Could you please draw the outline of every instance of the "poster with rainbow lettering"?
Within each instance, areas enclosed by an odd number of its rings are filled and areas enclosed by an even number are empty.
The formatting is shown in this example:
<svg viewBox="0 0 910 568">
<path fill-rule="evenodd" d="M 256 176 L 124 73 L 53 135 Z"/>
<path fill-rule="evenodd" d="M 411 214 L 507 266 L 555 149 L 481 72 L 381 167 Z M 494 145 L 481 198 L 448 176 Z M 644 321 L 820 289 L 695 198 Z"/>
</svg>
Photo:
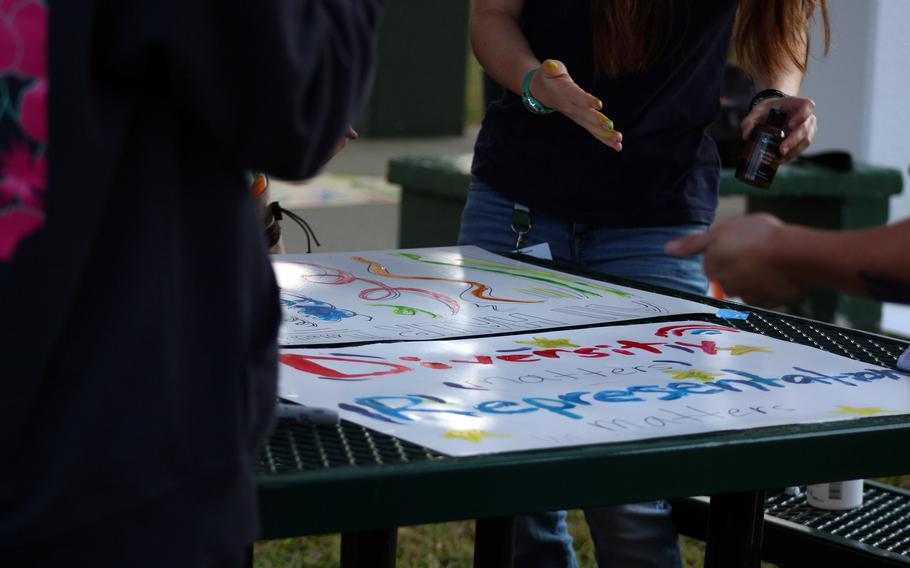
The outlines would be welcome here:
<svg viewBox="0 0 910 568">
<path fill-rule="evenodd" d="M 711 313 L 717 309 L 694 302 L 559 272 L 489 253 L 476 246 L 274 256 L 273 265 L 280 289 L 284 320 L 279 335 L 279 345 L 294 346 L 399 340 L 427 340 L 524 331 L 682 314 Z"/>
<path fill-rule="evenodd" d="M 283 398 L 307 405 L 336 409 L 343 418 L 449 455 L 457 456 L 624 441 L 791 424 L 847 420 L 910 413 L 910 374 L 859 362 L 813 348 L 705 322 L 683 321 L 667 323 L 638 324 L 447 341 L 407 342 L 338 348 L 283 349 L 280 355 L 280 393 Z"/>
</svg>

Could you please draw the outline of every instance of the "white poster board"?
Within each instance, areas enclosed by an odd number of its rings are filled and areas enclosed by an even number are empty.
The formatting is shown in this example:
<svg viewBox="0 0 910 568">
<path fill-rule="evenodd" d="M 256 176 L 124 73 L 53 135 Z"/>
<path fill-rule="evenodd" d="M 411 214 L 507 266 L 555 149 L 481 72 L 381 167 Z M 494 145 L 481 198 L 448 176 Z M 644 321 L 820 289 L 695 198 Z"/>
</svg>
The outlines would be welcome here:
<svg viewBox="0 0 910 568">
<path fill-rule="evenodd" d="M 554 271 L 493 254 L 476 247 L 449 247 L 445 248 L 274 256 L 273 265 L 281 291 L 284 319 L 279 336 L 279 345 L 333 344 L 387 340 L 423 340 L 522 331 L 681 314 L 712 313 L 717 309 L 698 303 Z"/>
<path fill-rule="evenodd" d="M 910 375 L 856 361 L 805 346 L 703 322 L 680 322 L 606 327 L 467 340 L 393 343 L 335 349 L 285 349 L 280 356 L 280 396 L 307 405 L 338 409 L 342 418 L 450 455 L 465 455 L 611 442 L 780 425 L 845 420 L 869 416 L 910 413 Z"/>
</svg>

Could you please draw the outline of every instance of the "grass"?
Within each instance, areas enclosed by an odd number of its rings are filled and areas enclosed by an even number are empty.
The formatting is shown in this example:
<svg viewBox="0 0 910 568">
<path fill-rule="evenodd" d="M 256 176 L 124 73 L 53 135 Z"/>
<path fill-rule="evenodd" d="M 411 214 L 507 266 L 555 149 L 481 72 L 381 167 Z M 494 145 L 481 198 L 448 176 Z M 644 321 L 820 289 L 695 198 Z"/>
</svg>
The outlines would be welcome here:
<svg viewBox="0 0 910 568">
<path fill-rule="evenodd" d="M 470 568 L 473 564 L 474 523 L 470 521 L 399 528 L 397 565 L 402 568 Z M 254 568 L 334 568 L 340 565 L 340 535 L 331 535 L 264 542 L 256 545 L 254 553 Z M 568 519 L 570 530 L 575 537 L 575 546 L 579 567 L 596 566 L 593 546 L 582 511 L 570 511 Z M 685 568 L 701 567 L 703 563 L 704 543 L 681 536 L 681 545 Z"/>
<path fill-rule="evenodd" d="M 398 533 L 398 566 L 402 568 L 468 568 L 472 566 L 474 536 L 474 526 L 472 520 L 401 528 Z M 254 568 L 334 568 L 340 565 L 340 535 L 330 535 L 261 542 L 256 545 L 254 551 Z M 574 536 L 576 553 L 581 567 L 595 567 L 593 544 L 581 511 L 570 511 L 568 519 L 570 530 Z M 680 537 L 684 568 L 699 568 L 703 566 L 704 546 L 702 542 L 684 537 Z M 910 489 L 910 475 L 897 477 L 882 478 L 877 481 Z M 763 567 L 772 568 L 771 564 L 763 563 Z"/>
<path fill-rule="evenodd" d="M 398 566 L 402 568 L 471 568 L 473 560 L 474 524 L 471 520 L 400 528 L 398 532 Z M 321 536 L 273 541 L 257 544 L 254 551 L 254 568 L 282 568 L 289 567 L 326 568 L 338 566 L 340 561 L 340 535 Z M 581 567 L 593 565 L 593 547 L 581 511 L 571 511 L 569 521 L 573 534 L 583 535 L 575 541 Z"/>
</svg>

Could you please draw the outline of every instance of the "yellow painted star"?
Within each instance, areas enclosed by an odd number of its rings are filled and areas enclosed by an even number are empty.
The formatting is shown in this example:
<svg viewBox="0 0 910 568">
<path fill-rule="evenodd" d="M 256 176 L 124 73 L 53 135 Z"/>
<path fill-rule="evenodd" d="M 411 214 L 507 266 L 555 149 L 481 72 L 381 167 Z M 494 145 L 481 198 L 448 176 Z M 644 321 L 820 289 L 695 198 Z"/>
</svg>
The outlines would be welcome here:
<svg viewBox="0 0 910 568">
<path fill-rule="evenodd" d="M 558 348 L 562 347 L 571 348 L 576 348 L 580 346 L 572 343 L 566 338 L 557 338 L 551 339 L 544 337 L 538 337 L 534 336 L 532 341 L 517 341 L 515 343 L 532 345 L 543 348 Z"/>
<path fill-rule="evenodd" d="M 838 405 L 836 410 L 833 412 L 841 414 L 854 414 L 858 416 L 874 416 L 880 414 L 889 414 L 897 412 L 897 411 L 883 409 L 880 407 L 857 407 L 842 405 Z"/>
<path fill-rule="evenodd" d="M 757 346 L 739 345 L 731 347 L 719 347 L 718 350 L 730 351 L 732 356 L 741 355 L 756 352 L 764 352 L 769 353 L 773 351 L 770 348 Z"/>
<path fill-rule="evenodd" d="M 495 434 L 475 429 L 468 430 L 450 430 L 441 436 L 442 438 L 453 439 L 462 439 L 469 442 L 476 443 L 480 443 L 483 438 L 511 438 L 511 436 Z"/>
<path fill-rule="evenodd" d="M 700 370 L 690 369 L 691 370 L 677 371 L 663 371 L 666 373 L 672 375 L 675 380 L 693 379 L 701 381 L 711 381 L 716 377 L 722 376 L 722 373 L 712 373 Z"/>
</svg>

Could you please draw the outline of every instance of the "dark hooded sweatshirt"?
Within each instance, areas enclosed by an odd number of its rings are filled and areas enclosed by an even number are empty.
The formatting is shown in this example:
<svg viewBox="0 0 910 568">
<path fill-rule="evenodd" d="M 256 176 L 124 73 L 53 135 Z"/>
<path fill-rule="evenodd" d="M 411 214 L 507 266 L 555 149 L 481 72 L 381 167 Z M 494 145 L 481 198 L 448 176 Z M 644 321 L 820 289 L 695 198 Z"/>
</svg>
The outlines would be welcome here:
<svg viewBox="0 0 910 568">
<path fill-rule="evenodd" d="M 59 0 L 46 5 L 27 0 L 45 11 L 45 28 L 23 27 L 48 38 L 45 75 L 36 64 L 0 70 L 10 101 L 22 101 L 18 122 L 6 113 L 0 132 L 1 185 L 0 194 L 0 230 L 7 253 L 0 263 L 0 548 L 49 537 L 159 496 L 179 485 L 228 471 L 251 472 L 257 446 L 268 427 L 275 394 L 275 336 L 280 317 L 274 280 L 243 171 L 256 170 L 295 180 L 313 175 L 326 160 L 352 120 L 369 77 L 380 0 Z M 47 108 L 34 101 L 43 81 Z M 34 11 L 19 18 L 40 24 L 41 15 Z M 41 132 L 41 109 L 50 128 Z"/>
</svg>

